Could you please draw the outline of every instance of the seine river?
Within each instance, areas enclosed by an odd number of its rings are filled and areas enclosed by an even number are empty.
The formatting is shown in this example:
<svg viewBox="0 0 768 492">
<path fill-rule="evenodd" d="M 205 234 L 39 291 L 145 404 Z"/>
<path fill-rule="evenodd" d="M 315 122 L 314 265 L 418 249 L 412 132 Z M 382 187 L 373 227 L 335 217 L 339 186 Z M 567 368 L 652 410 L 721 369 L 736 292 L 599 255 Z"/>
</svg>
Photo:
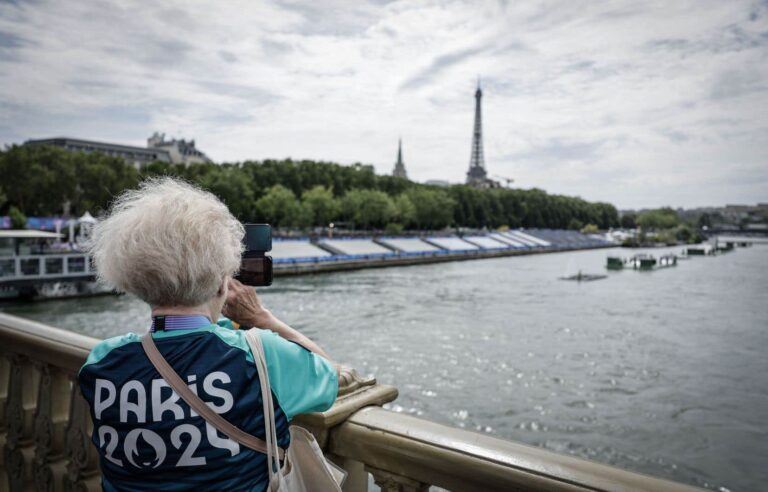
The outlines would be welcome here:
<svg viewBox="0 0 768 492">
<path fill-rule="evenodd" d="M 608 279 L 585 283 L 562 281 L 557 277 L 578 272 L 602 273 L 609 249 L 505 258 L 277 279 L 274 286 L 261 291 L 266 304 L 281 317 L 316 340 L 337 359 L 400 389 L 400 397 L 389 408 L 437 421 L 692 484 L 720 490 L 764 490 L 768 470 L 768 247 L 759 245 L 716 257 L 702 257 L 680 262 L 677 267 L 648 273 L 629 271 L 610 273 Z M 0 305 L 2 310 L 101 338 L 143 329 L 148 323 L 148 309 L 130 296 Z M 609 250 L 629 257 L 635 251 Z"/>
</svg>

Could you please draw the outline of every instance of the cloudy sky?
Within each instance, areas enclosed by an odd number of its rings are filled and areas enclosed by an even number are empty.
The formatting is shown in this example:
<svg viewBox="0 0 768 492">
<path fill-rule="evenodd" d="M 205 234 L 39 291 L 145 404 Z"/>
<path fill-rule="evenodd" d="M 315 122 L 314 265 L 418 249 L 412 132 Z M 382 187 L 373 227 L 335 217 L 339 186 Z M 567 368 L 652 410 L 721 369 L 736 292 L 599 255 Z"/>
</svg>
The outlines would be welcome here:
<svg viewBox="0 0 768 492">
<path fill-rule="evenodd" d="M 382 174 L 392 171 L 398 138 L 403 137 L 406 166 L 411 179 L 463 181 L 469 159 L 475 83 L 482 76 L 486 160 L 489 174 L 514 178 L 517 185 L 612 202 L 621 208 L 768 202 L 768 1 L 717 0 L 508 2 L 346 1 L 205 2 L 164 0 L 156 3 L 122 1 L 0 0 L 0 144 L 18 143 L 30 138 L 65 136 L 140 145 L 156 129 L 174 137 L 195 138 L 199 147 L 217 162 L 287 157 L 370 163 Z"/>
</svg>

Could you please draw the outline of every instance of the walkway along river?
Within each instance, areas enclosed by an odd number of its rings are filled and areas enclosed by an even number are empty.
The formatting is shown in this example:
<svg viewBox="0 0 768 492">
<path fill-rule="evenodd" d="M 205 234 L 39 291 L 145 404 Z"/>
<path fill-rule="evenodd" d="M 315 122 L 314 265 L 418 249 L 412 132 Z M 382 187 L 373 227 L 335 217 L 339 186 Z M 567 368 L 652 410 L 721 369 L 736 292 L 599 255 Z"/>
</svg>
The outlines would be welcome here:
<svg viewBox="0 0 768 492">
<path fill-rule="evenodd" d="M 558 277 L 578 272 L 603 273 L 607 254 L 635 254 L 626 250 L 596 250 L 380 269 L 277 279 L 274 286 L 261 291 L 267 305 L 288 321 L 318 341 L 338 359 L 401 389 L 392 409 L 680 481 L 721 490 L 762 490 L 768 479 L 768 432 L 764 421 L 768 411 L 768 329 L 768 271 L 768 247 L 758 245 L 721 256 L 690 259 L 673 268 L 652 272 L 612 271 L 607 279 L 589 283 L 563 282 Z M 140 331 L 147 325 L 148 311 L 136 298 L 121 296 L 0 305 L 0 310 L 98 337 L 106 337 L 130 330 Z"/>
</svg>

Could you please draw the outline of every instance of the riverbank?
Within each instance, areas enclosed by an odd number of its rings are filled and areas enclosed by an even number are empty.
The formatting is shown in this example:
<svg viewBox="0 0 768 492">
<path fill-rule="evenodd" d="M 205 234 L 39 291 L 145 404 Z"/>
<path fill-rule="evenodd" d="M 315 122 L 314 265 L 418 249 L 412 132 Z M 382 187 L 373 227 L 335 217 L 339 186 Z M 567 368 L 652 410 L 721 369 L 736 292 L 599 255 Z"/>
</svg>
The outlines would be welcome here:
<svg viewBox="0 0 768 492">
<path fill-rule="evenodd" d="M 611 247 L 616 245 L 599 235 L 589 235 L 567 230 L 510 230 L 481 234 L 449 235 L 425 235 L 414 237 L 379 236 L 375 237 L 353 237 L 285 240 L 280 238 L 273 242 L 272 251 L 275 275 L 299 275 L 303 274 L 425 264 L 565 251 Z"/>
<path fill-rule="evenodd" d="M 617 245 L 608 244 L 604 245 L 576 248 L 557 248 L 518 250 L 480 250 L 457 253 L 448 252 L 436 254 L 426 254 L 417 256 L 383 255 L 367 255 L 363 258 L 316 261 L 286 262 L 274 263 L 274 276 L 293 276 L 320 273 L 326 273 L 376 268 L 384 268 L 398 266 L 411 266 L 447 262 L 464 261 L 515 256 L 552 253 L 589 249 L 612 248 Z"/>
<path fill-rule="evenodd" d="M 435 263 L 584 249 L 611 247 L 613 243 L 599 235 L 580 234 L 577 230 L 514 230 L 458 235 L 385 236 L 274 238 L 271 252 L 275 276 L 284 276 Z M 84 252 L 59 254 L 28 254 L 0 258 L 0 299 L 6 300 L 18 298 L 33 299 L 69 298 L 105 293 L 95 284 L 95 273 L 91 267 L 91 261 Z M 75 259 L 79 268 L 74 268 Z"/>
</svg>

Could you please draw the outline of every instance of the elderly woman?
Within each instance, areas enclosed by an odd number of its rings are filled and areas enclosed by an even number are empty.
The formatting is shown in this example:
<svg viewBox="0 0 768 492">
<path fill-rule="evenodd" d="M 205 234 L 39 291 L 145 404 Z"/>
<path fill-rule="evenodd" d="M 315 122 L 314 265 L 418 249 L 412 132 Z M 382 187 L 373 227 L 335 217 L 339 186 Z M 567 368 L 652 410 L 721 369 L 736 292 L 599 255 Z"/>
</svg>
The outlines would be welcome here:
<svg viewBox="0 0 768 492">
<path fill-rule="evenodd" d="M 278 443 L 283 449 L 289 445 L 289 421 L 297 414 L 328 409 L 334 401 L 338 390 L 338 372 L 319 346 L 275 317 L 263 306 L 253 290 L 232 279 L 239 266 L 244 229 L 216 197 L 183 182 L 167 178 L 145 181 L 139 189 L 125 192 L 116 200 L 108 217 L 95 227 L 91 250 L 100 279 L 118 290 L 136 295 L 151 306 L 152 320 L 146 319 L 153 339 L 168 363 L 213 410 L 240 429 L 263 439 L 265 433 L 258 373 L 242 327 L 260 329 L 274 401 Z M 269 481 L 265 455 L 242 446 L 216 430 L 194 411 L 162 379 L 143 351 L 139 334 L 130 333 L 100 342 L 93 350 L 79 373 L 80 388 L 92 411 L 94 443 L 99 453 L 105 491 L 193 490 L 264 491 Z M 125 326 L 126 330 L 145 331 L 147 326 Z"/>
</svg>

